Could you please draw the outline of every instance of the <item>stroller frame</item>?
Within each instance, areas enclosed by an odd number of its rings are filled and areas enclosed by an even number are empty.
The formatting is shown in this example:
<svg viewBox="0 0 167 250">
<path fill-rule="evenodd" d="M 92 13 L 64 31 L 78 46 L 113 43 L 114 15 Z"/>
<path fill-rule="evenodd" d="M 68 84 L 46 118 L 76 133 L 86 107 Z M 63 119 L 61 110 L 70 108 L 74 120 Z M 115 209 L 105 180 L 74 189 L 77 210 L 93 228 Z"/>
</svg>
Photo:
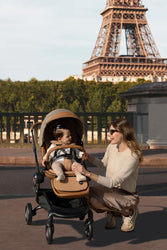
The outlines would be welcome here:
<svg viewBox="0 0 167 250">
<path fill-rule="evenodd" d="M 66 199 L 56 196 L 52 189 L 40 188 L 40 184 L 44 182 L 46 168 L 39 166 L 37 154 L 36 149 L 36 145 L 34 137 L 34 127 L 35 127 L 43 122 L 38 122 L 33 124 L 31 128 L 32 139 L 33 145 L 33 150 L 35 158 L 35 162 L 36 166 L 35 167 L 36 171 L 34 174 L 33 179 L 34 187 L 35 199 L 38 205 L 33 209 L 31 203 L 27 203 L 25 209 L 25 219 L 27 225 L 31 225 L 33 216 L 35 216 L 38 210 L 43 209 L 48 212 L 48 217 L 46 223 L 45 229 L 45 233 L 46 239 L 48 244 L 51 244 L 53 240 L 54 228 L 53 219 L 54 217 L 61 218 L 78 218 L 83 221 L 87 215 L 84 225 L 84 233 L 88 240 L 91 240 L 93 236 L 93 214 L 86 201 L 85 197 L 70 199 Z M 64 111 L 63 109 L 59 111 Z M 69 110 L 64 110 L 67 111 Z M 63 214 L 62 212 L 63 209 Z"/>
</svg>

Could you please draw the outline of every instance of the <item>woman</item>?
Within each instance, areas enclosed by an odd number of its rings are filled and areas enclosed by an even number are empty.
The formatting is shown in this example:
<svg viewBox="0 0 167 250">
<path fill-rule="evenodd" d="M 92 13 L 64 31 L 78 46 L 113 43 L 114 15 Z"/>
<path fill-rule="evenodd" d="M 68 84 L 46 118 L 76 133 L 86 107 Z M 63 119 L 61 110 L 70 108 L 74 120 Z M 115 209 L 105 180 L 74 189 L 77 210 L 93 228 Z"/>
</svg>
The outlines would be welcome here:
<svg viewBox="0 0 167 250">
<path fill-rule="evenodd" d="M 109 132 L 110 143 L 107 148 L 104 156 L 102 160 L 100 160 L 90 155 L 87 156 L 87 159 L 96 166 L 106 168 L 106 175 L 105 177 L 92 173 L 88 171 L 81 165 L 77 163 L 75 164 L 74 169 L 75 173 L 79 172 L 93 180 L 99 184 L 95 186 L 90 189 L 89 197 L 87 197 L 89 205 L 97 212 L 103 212 L 107 210 L 106 229 L 115 228 L 118 216 L 122 215 L 123 223 L 121 229 L 122 231 L 126 232 L 134 230 L 137 213 L 137 206 L 139 202 L 139 197 L 136 191 L 136 185 L 138 174 L 138 170 L 139 164 L 142 160 L 142 154 L 140 149 L 139 144 L 135 137 L 133 128 L 128 121 L 129 120 L 123 119 L 112 121 Z"/>
</svg>

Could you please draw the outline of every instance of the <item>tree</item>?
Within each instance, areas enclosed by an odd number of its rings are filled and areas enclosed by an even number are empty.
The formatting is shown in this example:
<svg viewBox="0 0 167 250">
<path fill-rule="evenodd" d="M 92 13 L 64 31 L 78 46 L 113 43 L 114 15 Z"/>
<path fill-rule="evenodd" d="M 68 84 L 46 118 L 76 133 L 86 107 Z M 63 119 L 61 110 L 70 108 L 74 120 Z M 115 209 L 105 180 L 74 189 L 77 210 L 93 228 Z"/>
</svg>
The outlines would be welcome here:
<svg viewBox="0 0 167 250">
<path fill-rule="evenodd" d="M 79 79 L 77 80 L 72 77 L 70 77 L 62 81 L 39 81 L 34 78 L 27 82 L 23 82 L 19 81 L 13 82 L 9 79 L 5 81 L 0 79 L 0 108 L 1 112 L 49 112 L 52 110 L 60 108 L 65 108 L 69 109 L 74 112 L 126 112 L 127 106 L 127 100 L 120 95 L 120 93 L 124 92 L 131 88 L 137 84 L 145 83 L 149 81 L 145 81 L 139 78 L 137 82 L 121 82 L 115 85 L 110 82 L 102 82 L 98 83 L 94 81 L 86 81 Z"/>
</svg>

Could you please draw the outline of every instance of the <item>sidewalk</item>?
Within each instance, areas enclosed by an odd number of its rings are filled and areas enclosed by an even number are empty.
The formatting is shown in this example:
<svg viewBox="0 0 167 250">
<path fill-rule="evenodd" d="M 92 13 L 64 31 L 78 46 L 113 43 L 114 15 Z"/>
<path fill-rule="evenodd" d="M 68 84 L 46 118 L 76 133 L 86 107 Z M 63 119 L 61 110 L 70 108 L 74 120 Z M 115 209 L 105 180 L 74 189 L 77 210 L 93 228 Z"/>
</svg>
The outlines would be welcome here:
<svg viewBox="0 0 167 250">
<path fill-rule="evenodd" d="M 21 166 L 34 166 L 35 165 L 34 154 L 31 148 L 26 149 L 18 148 L 0 148 L 0 166 L 6 166 L 1 171 L 1 193 L 4 194 L 4 188 L 3 181 L 12 191 L 15 195 L 18 187 L 21 195 L 10 197 L 2 195 L 0 201 L 0 208 L 1 212 L 0 219 L 1 223 L 0 234 L 1 235 L 0 242 L 1 249 L 6 250 L 20 249 L 23 250 L 39 250 L 52 249 L 56 250 L 63 249 L 78 249 L 87 250 L 92 249 L 96 250 L 101 249 L 107 250 L 112 249 L 117 250 L 150 249 L 158 249 L 162 250 L 167 249 L 166 225 L 167 215 L 166 200 L 167 196 L 162 193 L 164 187 L 166 191 L 166 179 L 165 175 L 167 170 L 159 169 L 167 167 L 167 150 L 143 150 L 144 159 L 142 167 L 150 167 L 149 171 L 145 168 L 140 170 L 143 174 L 140 176 L 144 190 L 148 192 L 143 192 L 140 196 L 139 211 L 139 215 L 137 219 L 135 231 L 130 233 L 124 233 L 120 231 L 121 221 L 119 218 L 116 230 L 105 230 L 104 226 L 105 222 L 105 214 L 94 213 L 94 235 L 92 240 L 88 241 L 83 233 L 84 222 L 77 219 L 64 219 L 54 218 L 54 225 L 55 231 L 53 237 L 53 245 L 47 245 L 45 234 L 45 227 L 47 219 L 47 212 L 43 209 L 38 211 L 37 215 L 33 217 L 32 225 L 26 225 L 24 217 L 24 210 L 27 203 L 31 203 L 33 208 L 37 205 L 34 196 L 30 193 L 26 194 L 25 190 L 29 182 L 26 174 L 26 183 L 23 175 Z M 95 148 L 85 150 L 89 153 L 101 158 L 105 152 L 105 148 Z M 147 173 L 154 167 L 153 172 L 155 182 L 155 186 L 149 185 L 148 180 L 153 177 Z M 6 170 L 7 166 L 12 166 L 7 175 L 2 173 Z M 37 150 L 39 162 L 41 158 L 41 153 L 39 149 Z M 12 176 L 13 169 L 19 174 Z M 160 181 L 158 175 L 162 172 Z M 151 197 L 148 193 L 151 187 Z M 19 168 L 11 168 L 14 166 L 19 166 Z M 30 173 L 33 168 L 28 168 Z M 18 181 L 17 185 L 13 185 Z M 158 171 L 155 169 L 159 167 Z M 30 185 L 32 188 L 32 183 Z"/>
<path fill-rule="evenodd" d="M 35 159 L 33 151 L 33 148 L 0 148 L 0 166 L 35 166 Z M 141 167 L 145 166 L 150 167 L 148 166 L 155 167 L 153 166 L 160 167 L 167 167 L 167 150 L 163 149 L 156 149 L 148 150 L 150 149 L 146 150 L 143 150 L 143 153 L 144 159 L 141 165 Z M 105 148 L 98 148 L 94 147 L 96 148 L 90 148 L 86 149 L 86 152 L 90 154 L 96 155 L 96 156 L 101 158 L 104 154 L 105 150 Z M 40 149 L 37 149 L 38 161 L 41 162 L 41 153 Z"/>
<path fill-rule="evenodd" d="M 104 226 L 105 222 L 105 213 L 100 214 L 94 213 L 94 230 L 93 239 L 90 241 L 87 240 L 83 232 L 84 225 L 84 221 L 80 221 L 79 219 L 62 219 L 54 218 L 54 230 L 52 246 L 47 244 L 45 234 L 45 227 L 47 219 L 47 212 L 43 209 L 38 211 L 37 215 L 33 219 L 32 225 L 26 225 L 24 217 L 24 209 L 27 203 L 32 203 L 33 209 L 36 204 L 33 197 L 28 198 L 0 200 L 0 207 L 1 211 L 0 218 L 1 222 L 0 233 L 0 243 L 1 249 L 6 250 L 20 249 L 21 250 L 47 250 L 45 249 L 54 250 L 71 250 L 75 249 L 86 250 L 112 250 L 110 249 L 117 250 L 139 250 L 144 249 L 163 250 L 167 249 L 166 224 L 167 217 L 166 208 L 166 197 L 141 197 L 141 200 L 139 204 L 139 215 L 136 222 L 136 227 L 134 232 L 126 233 L 121 232 L 120 228 L 121 226 L 121 220 L 119 220 L 116 229 L 112 230 L 105 230 Z"/>
</svg>

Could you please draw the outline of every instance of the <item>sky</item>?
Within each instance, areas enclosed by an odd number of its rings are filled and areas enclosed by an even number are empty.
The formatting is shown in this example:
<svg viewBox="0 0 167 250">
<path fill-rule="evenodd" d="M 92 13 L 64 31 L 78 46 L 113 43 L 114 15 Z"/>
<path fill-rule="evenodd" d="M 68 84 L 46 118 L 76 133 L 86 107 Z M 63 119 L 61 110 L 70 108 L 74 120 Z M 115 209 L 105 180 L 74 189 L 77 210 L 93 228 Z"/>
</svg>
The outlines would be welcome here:
<svg viewBox="0 0 167 250">
<path fill-rule="evenodd" d="M 106 0 L 0 0 L 0 79 L 5 80 L 9 78 L 13 81 L 28 81 L 33 78 L 40 80 L 50 80 L 61 81 L 72 75 L 81 75 L 84 62 L 90 59 L 99 31 L 102 21 L 102 17 L 99 13 L 105 8 Z M 154 39 L 162 58 L 167 58 L 167 47 L 166 43 L 167 39 L 167 13 L 167 1 L 163 0 L 143 0 L 143 4 L 149 9 L 146 16 Z"/>
</svg>

